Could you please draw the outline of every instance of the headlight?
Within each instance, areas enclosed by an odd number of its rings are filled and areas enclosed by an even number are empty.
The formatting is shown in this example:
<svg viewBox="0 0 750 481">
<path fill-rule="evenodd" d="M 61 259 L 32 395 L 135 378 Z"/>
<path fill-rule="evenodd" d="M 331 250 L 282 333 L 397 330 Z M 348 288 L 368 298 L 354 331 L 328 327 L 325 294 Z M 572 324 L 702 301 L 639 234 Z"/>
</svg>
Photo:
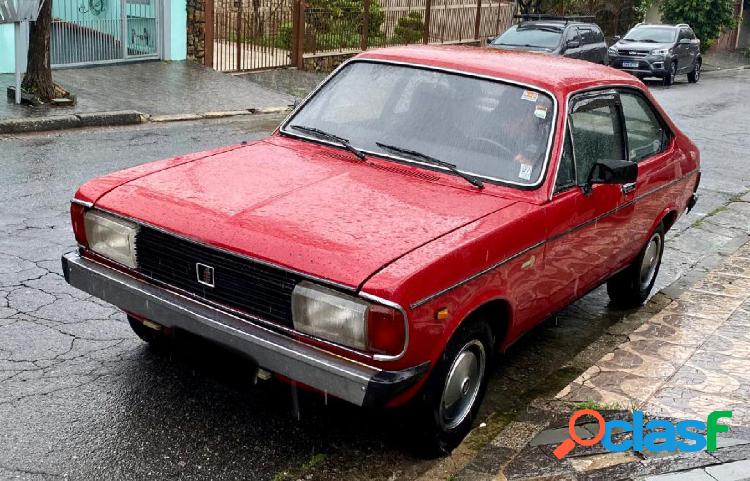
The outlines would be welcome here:
<svg viewBox="0 0 750 481">
<path fill-rule="evenodd" d="M 609 47 L 608 50 L 608 54 L 611 55 L 615 56 L 619 55 L 619 51 L 614 47 Z"/>
<path fill-rule="evenodd" d="M 651 51 L 651 55 L 656 56 L 665 56 L 670 53 L 671 53 L 669 49 L 655 49 Z"/>
<path fill-rule="evenodd" d="M 136 224 L 103 213 L 95 210 L 89 210 L 84 215 L 84 221 L 86 240 L 89 248 L 96 253 L 133 269 L 137 266 L 135 251 L 135 238 L 138 228 Z"/>
<path fill-rule="evenodd" d="M 399 311 L 390 307 L 370 303 L 364 300 L 304 280 L 296 286 L 292 295 L 292 311 L 294 328 L 301 332 L 359 350 L 391 355 L 399 354 L 404 348 L 406 337 L 404 318 Z"/>
</svg>

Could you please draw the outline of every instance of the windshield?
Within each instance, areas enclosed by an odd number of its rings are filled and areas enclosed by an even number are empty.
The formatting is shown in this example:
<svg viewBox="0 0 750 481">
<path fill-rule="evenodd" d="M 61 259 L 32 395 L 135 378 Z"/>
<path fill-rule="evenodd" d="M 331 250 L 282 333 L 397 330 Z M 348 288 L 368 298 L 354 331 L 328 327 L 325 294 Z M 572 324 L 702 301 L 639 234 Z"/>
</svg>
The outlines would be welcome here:
<svg viewBox="0 0 750 481">
<path fill-rule="evenodd" d="M 493 45 L 521 46 L 528 47 L 535 47 L 553 49 L 559 45 L 562 31 L 553 27 L 527 26 L 514 26 L 492 41 Z"/>
<path fill-rule="evenodd" d="M 624 38 L 624 41 L 656 43 L 670 43 L 675 41 L 676 35 L 675 29 L 663 28 L 647 28 L 642 27 L 631 30 Z"/>
<path fill-rule="evenodd" d="M 292 125 L 316 128 L 344 139 L 357 149 L 414 163 L 435 164 L 382 147 L 384 145 L 411 150 L 455 165 L 461 172 L 514 184 L 535 185 L 543 172 L 554 119 L 553 98 L 538 91 L 490 80 L 414 67 L 360 61 L 347 64 L 317 92 L 281 129 L 286 134 L 306 137 L 319 141 L 324 139 L 293 129 Z"/>
</svg>

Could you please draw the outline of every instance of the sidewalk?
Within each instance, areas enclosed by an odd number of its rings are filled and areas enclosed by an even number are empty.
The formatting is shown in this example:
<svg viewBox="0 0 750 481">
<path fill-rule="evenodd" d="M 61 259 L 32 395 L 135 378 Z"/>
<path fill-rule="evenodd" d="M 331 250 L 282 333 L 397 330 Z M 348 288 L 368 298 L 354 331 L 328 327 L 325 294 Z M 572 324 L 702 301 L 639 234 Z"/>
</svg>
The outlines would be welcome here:
<svg viewBox="0 0 750 481">
<path fill-rule="evenodd" d="M 53 79 L 77 96 L 77 104 L 72 107 L 41 107 L 19 106 L 4 99 L 0 102 L 0 123 L 5 122 L 12 125 L 36 123 L 46 125 L 38 119 L 49 117 L 61 118 L 65 115 L 75 123 L 76 115 L 106 112 L 133 112 L 143 114 L 144 118 L 175 120 L 242 112 L 247 113 L 272 109 L 285 109 L 294 102 L 292 96 L 264 87 L 244 79 L 221 73 L 196 64 L 183 62 L 142 62 L 72 69 L 53 70 Z M 10 74 L 0 74 L 0 84 L 4 92 L 6 87 L 15 83 L 14 76 Z M 126 123 L 136 123 L 141 120 L 131 114 Z M 43 128 L 30 130 L 47 130 Z"/>
<path fill-rule="evenodd" d="M 703 68 L 704 72 L 739 68 L 750 68 L 750 51 L 746 50 L 739 50 L 732 52 L 727 52 L 723 51 L 715 52 L 708 52 L 703 55 Z"/>
<path fill-rule="evenodd" d="M 536 402 L 503 430 L 455 479 L 464 481 L 495 480 L 570 480 L 733 481 L 750 479 L 750 242 L 746 242 L 698 281 L 678 294 L 672 302 L 645 322 L 611 353 L 605 355 L 558 393 L 554 400 Z M 721 423 L 730 425 L 729 432 L 719 434 L 718 451 L 662 453 L 607 452 L 599 443 L 589 448 L 578 446 L 562 461 L 552 455 L 553 450 L 568 437 L 567 423 L 572 412 L 584 408 L 606 411 L 605 419 L 632 419 L 632 410 L 644 411 L 649 419 L 664 419 L 671 422 L 688 419 L 706 420 L 709 413 L 716 410 L 733 410 L 732 419 L 722 419 Z M 576 428 L 582 438 L 593 438 L 596 430 L 590 425 L 582 424 Z"/>
</svg>

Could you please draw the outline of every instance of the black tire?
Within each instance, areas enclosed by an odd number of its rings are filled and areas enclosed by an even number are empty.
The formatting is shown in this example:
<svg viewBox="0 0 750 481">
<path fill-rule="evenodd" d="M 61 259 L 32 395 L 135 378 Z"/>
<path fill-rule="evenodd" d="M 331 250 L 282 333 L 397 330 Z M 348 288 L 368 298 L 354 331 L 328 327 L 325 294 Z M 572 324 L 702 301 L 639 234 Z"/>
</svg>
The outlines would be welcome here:
<svg viewBox="0 0 750 481">
<path fill-rule="evenodd" d="M 646 245 L 632 264 L 609 280 L 607 284 L 607 290 L 612 303 L 619 307 L 628 308 L 638 307 L 644 303 L 652 290 L 660 268 L 664 247 L 664 236 L 665 230 L 662 223 L 650 237 Z"/>
<path fill-rule="evenodd" d="M 486 390 L 488 377 L 493 365 L 494 351 L 494 341 L 492 332 L 487 323 L 477 319 L 460 326 L 447 345 L 422 390 L 415 400 L 414 406 L 418 427 L 419 454 L 430 458 L 448 455 L 457 446 L 471 430 Z M 477 370 L 476 387 L 471 381 L 471 371 L 462 370 L 462 366 L 468 366 L 471 361 L 470 355 L 477 359 Z M 446 407 L 443 399 L 451 398 L 448 385 L 449 378 L 454 381 L 451 385 L 454 394 L 459 394 L 458 399 Z"/>
<path fill-rule="evenodd" d="M 147 326 L 140 320 L 132 316 L 128 315 L 128 321 L 131 328 L 140 339 L 147 343 L 152 347 L 156 349 L 164 349 L 169 345 L 170 337 L 164 332 L 164 328 L 160 329 L 155 329 Z"/>
<path fill-rule="evenodd" d="M 677 73 L 677 62 L 672 62 L 670 68 L 663 78 L 663 86 L 670 86 L 674 84 Z"/>
<path fill-rule="evenodd" d="M 702 62 L 699 58 L 698 60 L 696 60 L 694 68 L 687 76 L 689 83 L 697 83 L 700 79 L 702 66 Z"/>
</svg>

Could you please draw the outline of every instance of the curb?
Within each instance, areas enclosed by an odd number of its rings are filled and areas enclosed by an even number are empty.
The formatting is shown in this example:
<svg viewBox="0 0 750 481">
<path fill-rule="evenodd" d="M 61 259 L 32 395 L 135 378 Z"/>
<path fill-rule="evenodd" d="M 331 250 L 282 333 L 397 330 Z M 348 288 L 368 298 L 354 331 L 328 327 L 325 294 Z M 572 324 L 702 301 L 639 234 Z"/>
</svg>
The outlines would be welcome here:
<svg viewBox="0 0 750 481">
<path fill-rule="evenodd" d="M 132 110 L 98 112 L 16 119 L 0 119 L 0 135 L 60 130 L 88 127 L 102 127 L 132 125 L 150 122 L 158 123 L 223 118 L 248 115 L 257 115 L 288 112 L 292 108 L 288 106 L 282 107 L 254 108 L 241 110 L 161 115 L 151 115 Z"/>
</svg>

